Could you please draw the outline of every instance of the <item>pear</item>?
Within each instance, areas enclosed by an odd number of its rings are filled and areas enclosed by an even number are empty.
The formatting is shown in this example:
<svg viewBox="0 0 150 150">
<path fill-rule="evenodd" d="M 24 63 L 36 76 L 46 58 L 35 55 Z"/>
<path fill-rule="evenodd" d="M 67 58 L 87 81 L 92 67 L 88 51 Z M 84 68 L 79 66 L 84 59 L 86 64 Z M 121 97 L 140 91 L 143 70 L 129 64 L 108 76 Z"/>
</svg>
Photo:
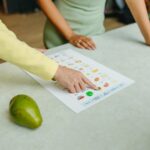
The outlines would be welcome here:
<svg viewBox="0 0 150 150">
<path fill-rule="evenodd" d="M 9 109 L 10 114 L 14 122 L 19 125 L 29 128 L 33 129 L 37 128 L 42 125 L 42 120 L 43 120 L 38 106 L 34 100 L 30 97 L 26 95 L 18 95 L 14 97 L 13 97 L 10 102 Z"/>
</svg>

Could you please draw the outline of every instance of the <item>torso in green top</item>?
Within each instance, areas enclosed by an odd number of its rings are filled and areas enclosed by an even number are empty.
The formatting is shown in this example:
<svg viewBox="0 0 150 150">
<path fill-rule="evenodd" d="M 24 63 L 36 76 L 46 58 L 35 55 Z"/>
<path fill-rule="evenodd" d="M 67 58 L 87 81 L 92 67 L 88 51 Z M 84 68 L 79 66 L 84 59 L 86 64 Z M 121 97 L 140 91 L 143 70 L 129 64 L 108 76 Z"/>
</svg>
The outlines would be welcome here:
<svg viewBox="0 0 150 150">
<path fill-rule="evenodd" d="M 60 12 L 69 24 L 75 33 L 89 36 L 96 35 L 98 35 L 104 32 L 104 28 L 103 24 L 104 18 L 104 9 L 106 0 L 54 0 L 54 2 L 56 6 Z M 57 30 L 51 23 L 51 22 L 47 20 L 45 27 L 44 34 L 44 40 L 46 47 L 51 48 L 65 43 L 66 42 L 64 38 L 60 34 Z"/>
</svg>

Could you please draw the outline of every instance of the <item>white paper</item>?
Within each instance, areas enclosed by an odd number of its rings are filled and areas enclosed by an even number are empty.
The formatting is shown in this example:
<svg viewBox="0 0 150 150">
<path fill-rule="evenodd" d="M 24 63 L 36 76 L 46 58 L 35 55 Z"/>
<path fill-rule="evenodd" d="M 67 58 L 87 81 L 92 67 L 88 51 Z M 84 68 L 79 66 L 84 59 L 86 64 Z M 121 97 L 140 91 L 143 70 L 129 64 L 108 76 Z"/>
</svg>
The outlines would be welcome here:
<svg viewBox="0 0 150 150">
<path fill-rule="evenodd" d="M 75 112 L 78 113 L 99 102 L 103 100 L 118 91 L 134 83 L 134 81 L 110 69 L 101 64 L 100 64 L 93 60 L 71 49 L 67 49 L 47 56 L 60 64 L 80 71 L 89 79 L 96 85 L 101 88 L 100 90 L 96 90 L 88 89 L 79 93 L 73 94 L 68 93 L 68 91 L 62 87 L 56 82 L 49 81 L 45 81 L 35 76 L 30 74 L 33 78 L 37 81 L 50 92 L 54 95 L 62 102 Z"/>
</svg>

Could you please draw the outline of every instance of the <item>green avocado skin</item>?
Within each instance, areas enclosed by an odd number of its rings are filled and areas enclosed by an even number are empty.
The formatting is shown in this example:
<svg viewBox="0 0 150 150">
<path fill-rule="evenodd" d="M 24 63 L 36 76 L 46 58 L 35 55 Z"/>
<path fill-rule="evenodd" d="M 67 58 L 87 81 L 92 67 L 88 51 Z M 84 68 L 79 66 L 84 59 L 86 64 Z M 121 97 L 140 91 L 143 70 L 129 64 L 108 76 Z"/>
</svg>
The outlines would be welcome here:
<svg viewBox="0 0 150 150">
<path fill-rule="evenodd" d="M 10 102 L 9 109 L 10 114 L 15 123 L 21 126 L 24 126 L 28 128 L 34 129 L 39 127 L 40 126 L 41 126 L 43 120 L 38 106 L 34 100 L 30 97 L 26 95 L 18 95 L 14 97 L 13 97 Z"/>
</svg>

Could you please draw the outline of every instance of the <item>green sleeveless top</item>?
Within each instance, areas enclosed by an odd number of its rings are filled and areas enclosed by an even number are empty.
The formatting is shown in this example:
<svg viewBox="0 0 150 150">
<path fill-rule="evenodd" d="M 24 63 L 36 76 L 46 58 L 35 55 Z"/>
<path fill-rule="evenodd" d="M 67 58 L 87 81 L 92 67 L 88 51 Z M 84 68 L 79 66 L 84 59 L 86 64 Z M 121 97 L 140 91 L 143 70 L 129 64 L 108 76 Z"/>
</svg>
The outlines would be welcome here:
<svg viewBox="0 0 150 150">
<path fill-rule="evenodd" d="M 56 6 L 65 19 L 71 27 L 74 32 L 78 34 L 89 36 L 98 35 L 104 32 L 105 31 L 103 23 L 104 19 L 104 9 L 106 0 L 54 0 L 54 2 Z M 47 20 L 45 25 L 44 32 L 44 42 L 46 47 L 49 48 L 50 48 L 64 44 L 67 42 L 64 38 L 59 32 L 53 25 L 49 20 Z"/>
</svg>

